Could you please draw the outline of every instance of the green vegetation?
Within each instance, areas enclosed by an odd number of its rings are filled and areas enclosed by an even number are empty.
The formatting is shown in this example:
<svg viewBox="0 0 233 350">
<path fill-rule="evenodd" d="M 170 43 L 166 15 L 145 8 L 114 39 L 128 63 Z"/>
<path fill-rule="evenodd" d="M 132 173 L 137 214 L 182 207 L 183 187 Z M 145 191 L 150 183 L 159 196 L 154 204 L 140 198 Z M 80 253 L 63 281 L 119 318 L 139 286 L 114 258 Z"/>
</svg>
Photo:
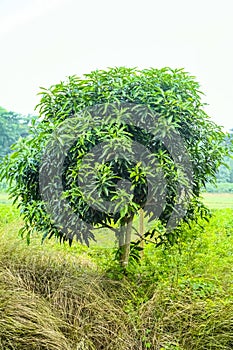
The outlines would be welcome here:
<svg viewBox="0 0 233 350">
<path fill-rule="evenodd" d="M 70 77 L 67 81 L 43 90 L 40 106 L 40 119 L 31 122 L 30 135 L 19 139 L 10 152 L 10 144 L 23 134 L 28 125 L 21 117 L 0 109 L 0 126 L 3 137 L 0 147 L 0 156 L 8 154 L 1 166 L 1 179 L 10 183 L 11 200 L 4 192 L 0 193 L 0 350 L 230 350 L 233 346 L 233 286 L 232 282 L 233 244 L 233 194 L 200 193 L 209 180 L 213 182 L 224 157 L 230 153 L 231 141 L 203 112 L 198 83 L 183 70 L 153 69 L 140 71 L 123 67 L 89 73 L 84 78 Z M 78 227 L 62 206 L 64 197 L 82 222 L 90 223 L 90 227 Z M 61 195 L 55 206 L 56 217 L 46 206 L 57 190 Z M 158 216 L 151 210 L 160 206 L 159 202 L 147 205 L 147 197 L 165 199 Z M 132 141 L 149 150 L 151 168 L 144 164 L 147 154 L 141 148 L 134 151 Z M 218 175 L 227 183 L 230 191 L 230 176 L 220 168 Z M 175 230 L 171 231 L 168 226 L 174 213 Z M 100 210 L 106 201 L 110 210 Z M 94 162 L 85 163 L 85 154 Z M 93 118 L 96 114 L 98 123 L 93 125 Z M 131 193 L 126 192 L 128 182 L 131 187 Z M 0 191 L 4 190 L 6 182 L 2 182 Z M 150 125 L 156 120 L 156 130 Z M 190 176 L 190 161 L 194 176 Z M 142 211 L 147 215 L 143 221 Z M 64 144 L 69 146 L 64 153 Z M 99 146 L 101 152 L 94 153 Z M 105 157 L 110 149 L 111 156 Z M 210 217 L 208 208 L 213 209 Z M 27 240 L 22 239 L 26 232 Z M 117 201 L 118 209 L 113 207 Z M 93 244 L 88 247 L 82 243 Z"/>
<path fill-rule="evenodd" d="M 11 147 L 20 137 L 25 137 L 28 135 L 29 123 L 32 118 L 31 116 L 25 116 L 18 113 L 12 112 L 0 107 L 0 161 L 7 155 L 12 152 Z M 5 179 L 1 179 L 0 184 L 0 191 L 6 190 L 7 186 Z"/>
<path fill-rule="evenodd" d="M 3 157 L 9 153 L 10 153 L 10 146 L 14 143 L 20 138 L 18 137 L 23 137 L 27 136 L 28 132 L 28 125 L 31 118 L 31 116 L 24 116 L 20 114 L 10 111 L 5 110 L 4 108 L 0 107 L 0 133 L 1 137 L 0 142 L 0 158 Z"/>
<path fill-rule="evenodd" d="M 228 152 L 224 144 L 225 136 L 221 128 L 211 121 L 204 111 L 198 84 L 192 77 L 181 69 L 173 70 L 169 68 L 140 70 L 121 67 L 102 71 L 95 71 L 85 75 L 83 79 L 74 76 L 63 82 L 41 92 L 41 101 L 38 106 L 40 122 L 32 129 L 29 137 L 21 140 L 14 147 L 14 153 L 3 163 L 1 176 L 10 182 L 11 196 L 19 201 L 25 225 L 22 232 L 26 233 L 28 241 L 33 230 L 43 233 L 43 238 L 54 236 L 71 243 L 74 238 L 87 244 L 95 238 L 92 226 L 112 229 L 117 235 L 119 246 L 119 257 L 122 267 L 128 266 L 129 254 L 140 250 L 141 241 L 153 240 L 156 245 L 174 243 L 181 232 L 182 219 L 187 223 L 209 216 L 199 197 L 201 188 L 209 181 L 213 181 L 223 158 Z M 145 214 L 154 220 L 154 225 L 140 234 L 138 240 L 132 244 L 132 222 L 142 207 Z M 119 187 L 119 182 L 129 183 L 130 191 Z M 70 216 L 70 206 L 75 214 Z M 109 210 L 104 209 L 107 201 Z"/>
<path fill-rule="evenodd" d="M 88 248 L 77 243 L 70 247 L 66 242 L 63 246 L 52 240 L 46 240 L 42 246 L 40 235 L 33 234 L 30 246 L 16 234 L 22 225 L 18 210 L 9 204 L 0 204 L 0 235 L 1 239 L 0 256 L 0 349 L 5 350 L 75 350 L 79 349 L 92 350 L 108 349 L 115 350 L 139 350 L 155 349 L 166 350 L 231 350 L 233 342 L 233 286 L 232 282 L 233 246 L 233 209 L 218 209 L 214 211 L 210 222 L 204 224 L 204 231 L 194 224 L 190 230 L 187 228 L 179 242 L 170 248 L 157 248 L 152 244 L 147 244 L 141 264 L 130 266 L 127 276 L 121 274 L 111 249 L 104 249 L 97 246 Z"/>
<path fill-rule="evenodd" d="M 209 184 L 209 182 L 206 186 L 206 191 L 210 193 L 233 193 L 233 183 L 228 183 L 230 182 L 224 183 L 219 182 L 215 184 Z"/>
<path fill-rule="evenodd" d="M 221 165 L 216 175 L 217 185 L 218 186 L 213 186 L 210 184 L 208 184 L 207 189 L 208 192 L 233 192 L 233 152 L 232 150 L 230 154 L 227 158 L 226 156 L 224 160 L 225 165 Z M 230 145 L 233 141 L 233 129 L 231 129 L 226 138 L 226 144 L 227 144 L 231 147 Z"/>
<path fill-rule="evenodd" d="M 1 192 L 0 190 L 0 204 L 8 204 L 12 201 L 9 199 L 9 194 L 5 192 Z"/>
<path fill-rule="evenodd" d="M 218 209 L 229 208 L 233 209 L 233 194 L 231 193 L 203 193 L 203 200 L 206 205 L 211 209 Z"/>
<path fill-rule="evenodd" d="M 228 157 L 226 158 L 225 159 L 225 164 L 227 165 L 221 165 L 217 174 L 217 182 L 220 183 L 233 183 L 233 158 L 229 157 Z"/>
</svg>

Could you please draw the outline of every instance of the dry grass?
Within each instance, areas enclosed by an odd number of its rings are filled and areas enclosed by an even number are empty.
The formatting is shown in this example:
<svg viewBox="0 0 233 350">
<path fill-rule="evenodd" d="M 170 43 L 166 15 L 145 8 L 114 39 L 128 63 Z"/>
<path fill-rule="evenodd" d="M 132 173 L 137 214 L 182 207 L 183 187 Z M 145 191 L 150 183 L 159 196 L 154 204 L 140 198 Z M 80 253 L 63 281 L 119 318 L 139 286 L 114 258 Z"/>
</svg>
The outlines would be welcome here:
<svg viewBox="0 0 233 350">
<path fill-rule="evenodd" d="M 41 349 L 76 350 L 81 343 L 83 349 L 130 349 L 135 340 L 128 333 L 130 328 L 125 314 L 119 305 L 109 298 L 103 288 L 101 281 L 94 276 L 67 271 L 65 264 L 59 271 L 53 268 L 44 270 L 45 266 L 37 264 L 37 270 L 26 267 L 6 269 L 1 272 L 0 279 L 1 290 L 0 295 L 1 314 L 0 321 L 2 349 Z"/>
<path fill-rule="evenodd" d="M 162 290 L 157 290 L 151 300 L 140 308 L 140 316 L 144 320 L 143 325 L 144 332 L 146 337 L 146 330 L 150 330 L 149 337 L 147 336 L 152 345 L 152 349 L 161 350 L 161 349 L 194 350 L 220 349 L 229 350 L 233 348 L 233 300 L 227 300 L 217 299 L 213 301 L 209 299 L 205 300 L 192 300 L 190 293 L 184 293 L 174 300 L 167 293 Z M 181 292 L 173 290 L 174 295 L 178 296 Z"/>
<path fill-rule="evenodd" d="M 8 228 L 7 235 L 2 233 L 2 244 L 0 251 L 0 350 L 54 349 L 59 350 L 114 349 L 123 350 L 137 348 L 135 341 L 135 332 L 133 324 L 129 324 L 127 316 L 122 307 L 122 298 L 130 297 L 126 284 L 123 291 L 120 283 L 108 280 L 96 272 L 96 267 L 90 259 L 84 256 L 84 262 L 80 257 L 76 258 L 62 253 L 62 251 L 56 250 L 52 253 L 37 244 L 27 247 L 18 239 L 12 239 L 11 233 L 14 229 L 14 222 Z"/>
<path fill-rule="evenodd" d="M 95 260 L 85 253 L 85 249 L 78 255 L 73 253 L 76 251 L 52 244 L 41 246 L 36 237 L 28 248 L 17 236 L 16 232 L 20 223 L 18 217 L 13 220 L 14 214 L 9 211 L 1 217 L 0 276 L 0 350 L 133 350 L 229 350 L 233 348 L 233 303 L 231 282 L 223 275 L 231 273 L 232 260 L 230 250 L 232 243 L 231 234 L 232 212 L 226 212 L 217 218 L 217 234 L 214 233 L 215 221 L 207 227 L 213 231 L 186 249 L 183 255 L 172 256 L 171 262 L 179 261 L 181 281 L 175 283 L 172 275 L 177 267 L 172 267 L 158 256 L 153 259 L 155 277 L 146 280 L 150 267 L 145 265 L 133 279 L 126 277 L 117 281 L 101 270 Z M 213 263 L 217 281 L 213 286 L 207 283 Z M 195 290 L 195 274 L 199 273 L 199 289 Z M 205 264 L 206 277 L 202 277 L 201 263 Z M 156 268 L 164 272 L 159 279 L 156 273 Z M 209 255 L 213 262 L 207 262 Z M 162 260 L 164 264 L 163 270 L 160 265 Z M 177 254 L 174 249 L 170 254 Z"/>
</svg>

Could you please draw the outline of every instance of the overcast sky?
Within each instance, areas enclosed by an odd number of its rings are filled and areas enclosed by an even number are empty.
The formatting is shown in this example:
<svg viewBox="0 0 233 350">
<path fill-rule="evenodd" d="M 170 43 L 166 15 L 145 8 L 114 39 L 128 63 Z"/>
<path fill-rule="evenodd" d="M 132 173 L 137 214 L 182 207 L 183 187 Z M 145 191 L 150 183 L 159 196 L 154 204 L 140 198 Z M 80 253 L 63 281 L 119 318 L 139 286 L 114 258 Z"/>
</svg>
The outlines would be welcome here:
<svg viewBox="0 0 233 350">
<path fill-rule="evenodd" d="M 177 0 L 158 1 L 154 0 L 119 0 L 115 1 L 99 0 L 0 0 L 0 106 L 21 113 L 32 113 L 39 99 L 37 95 L 40 86 L 47 87 L 60 81 L 73 74 L 81 75 L 95 69 L 102 69 L 114 66 L 123 66 L 145 68 L 151 67 L 160 68 L 167 66 L 174 68 L 183 68 L 195 76 L 205 94 L 204 101 L 210 105 L 205 109 L 219 125 L 223 125 L 226 129 L 233 128 L 233 39 L 232 0 L 213 1 L 209 0 L 197 0 L 193 1 Z"/>
</svg>

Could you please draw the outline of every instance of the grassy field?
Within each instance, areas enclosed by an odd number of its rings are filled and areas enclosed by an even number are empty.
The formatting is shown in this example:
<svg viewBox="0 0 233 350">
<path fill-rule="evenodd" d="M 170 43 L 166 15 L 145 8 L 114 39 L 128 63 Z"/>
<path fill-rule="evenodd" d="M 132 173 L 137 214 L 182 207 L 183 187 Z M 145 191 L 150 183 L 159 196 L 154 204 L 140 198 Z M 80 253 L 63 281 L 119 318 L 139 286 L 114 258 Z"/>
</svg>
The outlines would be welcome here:
<svg viewBox="0 0 233 350">
<path fill-rule="evenodd" d="M 8 194 L 4 192 L 0 192 L 0 204 L 6 204 L 11 202 L 8 197 Z"/>
<path fill-rule="evenodd" d="M 232 208 L 233 210 L 233 194 L 227 193 L 205 193 L 201 196 L 203 196 L 203 200 L 206 205 L 211 209 L 215 209 Z"/>
<path fill-rule="evenodd" d="M 140 265 L 131 265 L 127 275 L 123 275 L 117 266 L 112 249 L 102 248 L 97 245 L 89 248 L 76 243 L 72 247 L 61 245 L 54 240 L 47 241 L 41 246 L 41 237 L 35 234 L 29 246 L 16 234 L 22 223 L 17 209 L 12 207 L 5 194 L 0 194 L 0 350 L 131 350 L 229 350 L 233 348 L 233 282 L 232 277 L 233 255 L 233 195 L 203 195 L 206 204 L 213 209 L 213 215 L 209 223 L 203 223 L 204 229 L 194 225 L 191 229 L 184 229 L 184 236 L 175 246 L 165 249 L 156 247 L 151 244 L 146 245 L 143 259 Z"/>
</svg>

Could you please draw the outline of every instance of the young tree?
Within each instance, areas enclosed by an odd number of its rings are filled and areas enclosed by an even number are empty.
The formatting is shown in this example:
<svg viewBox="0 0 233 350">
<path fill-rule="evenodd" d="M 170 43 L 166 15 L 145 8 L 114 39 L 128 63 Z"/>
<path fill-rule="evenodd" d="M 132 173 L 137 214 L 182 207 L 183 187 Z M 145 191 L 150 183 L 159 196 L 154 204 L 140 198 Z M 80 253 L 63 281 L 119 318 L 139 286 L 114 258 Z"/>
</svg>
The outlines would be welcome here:
<svg viewBox="0 0 233 350">
<path fill-rule="evenodd" d="M 14 146 L 14 153 L 5 160 L 2 175 L 11 183 L 10 190 L 11 196 L 18 200 L 25 223 L 22 233 L 27 232 L 27 238 L 35 230 L 43 232 L 43 238 L 56 236 L 71 243 L 74 237 L 79 241 L 87 243 L 95 237 L 93 227 L 106 227 L 114 231 L 118 240 L 121 266 L 127 266 L 131 248 L 138 248 L 138 243 L 142 240 L 154 241 L 157 245 L 167 242 L 174 242 L 180 231 L 180 224 L 207 216 L 207 210 L 199 199 L 201 187 L 215 178 L 216 172 L 227 152 L 223 142 L 225 135 L 219 126 L 212 122 L 203 110 L 199 85 L 192 77 L 181 69 L 149 69 L 141 70 L 122 67 L 101 71 L 95 71 L 82 77 L 72 76 L 66 81 L 41 91 L 41 101 L 38 106 L 40 122 L 33 126 L 29 137 L 21 140 Z M 141 209 L 156 224 L 142 236 L 141 232 L 132 246 L 131 237 L 133 219 Z"/>
</svg>

